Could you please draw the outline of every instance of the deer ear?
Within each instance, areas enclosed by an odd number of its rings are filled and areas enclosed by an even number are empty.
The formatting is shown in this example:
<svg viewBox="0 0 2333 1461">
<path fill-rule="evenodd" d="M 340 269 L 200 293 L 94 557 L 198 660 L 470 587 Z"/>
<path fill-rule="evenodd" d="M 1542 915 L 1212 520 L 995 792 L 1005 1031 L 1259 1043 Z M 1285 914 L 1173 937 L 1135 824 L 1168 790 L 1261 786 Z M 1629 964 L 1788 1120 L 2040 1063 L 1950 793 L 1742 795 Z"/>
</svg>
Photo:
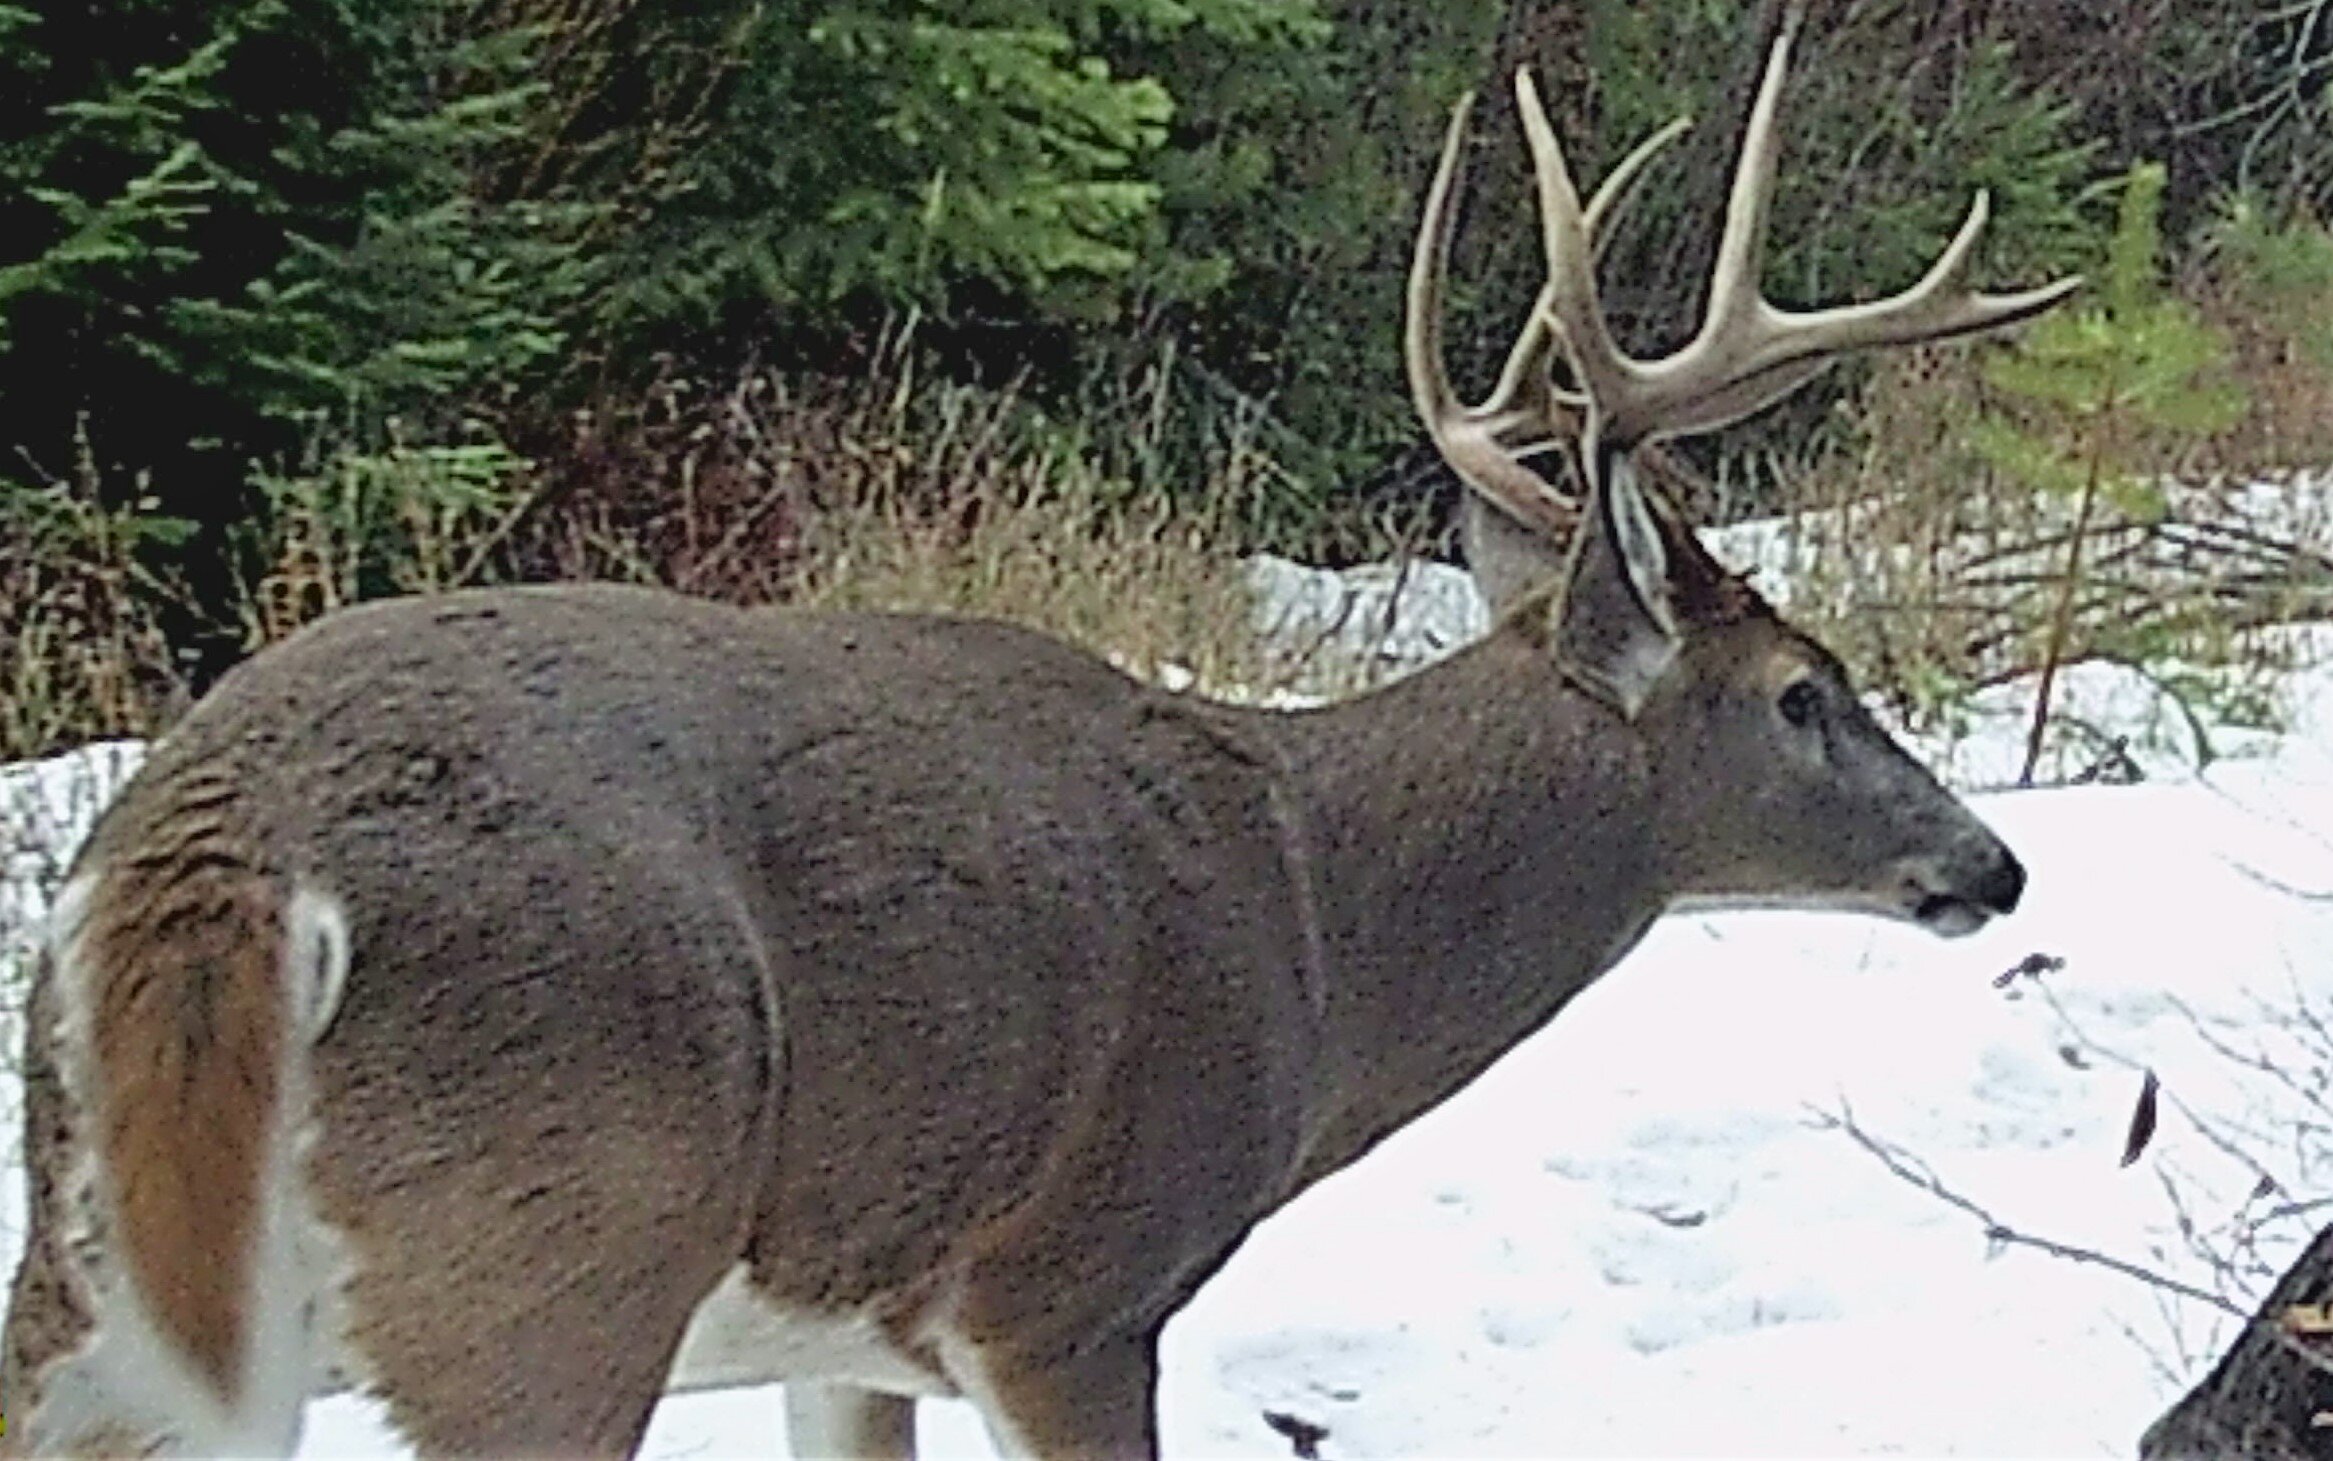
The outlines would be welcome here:
<svg viewBox="0 0 2333 1461">
<path fill-rule="evenodd" d="M 1590 473 L 1590 506 L 1575 544 L 1566 594 L 1555 608 L 1554 651 L 1560 664 L 1584 685 L 1632 719 L 1677 654 L 1679 638 L 1669 592 L 1669 559 L 1663 536 L 1625 454 L 1599 446 Z"/>
</svg>

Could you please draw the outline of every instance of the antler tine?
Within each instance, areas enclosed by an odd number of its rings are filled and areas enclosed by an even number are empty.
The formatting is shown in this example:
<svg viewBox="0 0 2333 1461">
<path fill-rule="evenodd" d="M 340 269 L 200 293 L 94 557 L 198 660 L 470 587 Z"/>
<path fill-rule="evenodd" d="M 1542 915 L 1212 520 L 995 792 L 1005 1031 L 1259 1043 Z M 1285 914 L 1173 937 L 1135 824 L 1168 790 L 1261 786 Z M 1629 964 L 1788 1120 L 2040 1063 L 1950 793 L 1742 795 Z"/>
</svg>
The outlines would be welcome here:
<svg viewBox="0 0 2333 1461">
<path fill-rule="evenodd" d="M 1449 381 L 1442 333 L 1443 289 L 1453 235 L 1462 151 L 1473 99 L 1470 93 L 1454 108 L 1417 237 L 1405 300 L 1405 359 L 1414 402 L 1439 452 L 1463 481 L 1518 520 L 1557 533 L 1568 531 L 1577 511 L 1542 478 L 1519 462 L 1520 450 L 1505 438 L 1519 426 L 1532 425 L 1540 436 L 1560 439 L 1576 432 L 1584 415 L 1584 400 L 1556 388 L 1545 370 L 1554 347 L 1536 311 L 1513 348 L 1494 394 L 1480 408 L 1461 405 Z M 1517 405 L 1536 380 L 1543 392 L 1528 411 Z"/>
<path fill-rule="evenodd" d="M 1844 350 L 1945 339 L 2005 327 L 2043 312 L 2082 283 L 2080 276 L 2071 276 L 2031 290 L 2006 295 L 1988 294 L 1959 287 L 1962 276 L 1989 217 L 1989 196 L 1980 189 L 1952 243 L 1917 284 L 1885 300 L 1798 313 L 1772 311 L 1779 325 L 1813 336 L 1816 348 L 1834 356 Z"/>
<path fill-rule="evenodd" d="M 1549 421 L 1550 433 L 1546 438 L 1510 448 L 1526 454 L 1556 444 L 1557 437 L 1578 432 L 1578 415 L 1586 407 L 1586 395 L 1555 386 L 1549 371 L 1561 342 L 1560 326 L 1552 319 L 1550 285 L 1543 286 L 1500 374 L 1493 393 L 1479 410 L 1486 412 L 1516 407 L 1523 392 L 1537 388 L 1551 393 L 1569 412 L 1560 422 Z M 1615 166 L 1584 209 L 1583 228 L 1592 250 L 1609 236 L 1608 230 L 1632 197 L 1650 159 L 1689 129 L 1691 118 L 1681 117 L 1670 122 L 1638 144 Z"/>
<path fill-rule="evenodd" d="M 1430 182 L 1416 239 L 1405 293 L 1404 342 L 1405 363 L 1416 409 L 1431 430 L 1461 409 L 1448 380 L 1443 348 L 1441 288 L 1455 225 L 1455 198 L 1459 157 L 1475 97 L 1469 91 L 1454 106 L 1434 175 Z"/>
<path fill-rule="evenodd" d="M 2017 294 L 1993 295 L 1969 289 L 1962 279 L 1988 214 L 1988 202 L 1980 192 L 1958 234 L 1920 282 L 1886 300 L 1800 312 L 1783 310 L 1767 302 L 1758 288 L 1779 144 L 1776 121 L 1789 50 L 1788 34 L 1776 41 L 1753 106 L 1713 271 L 1709 309 L 1692 342 L 1670 356 L 1646 362 L 1629 357 L 1613 342 L 1596 297 L 1584 218 L 1555 137 L 1528 77 L 1518 74 L 1517 95 L 1539 182 L 1550 284 L 1544 300 L 1593 408 L 1586 431 L 1623 450 L 1650 439 L 1712 430 L 1787 395 L 1848 351 L 1950 338 L 2006 327 L 2047 309 L 2081 283 L 2077 276 Z"/>
<path fill-rule="evenodd" d="M 1587 396 L 1557 385 L 1551 371 L 1562 342 L 1544 287 L 1507 357 L 1492 393 L 1480 406 L 1464 406 L 1449 383 L 1442 334 L 1442 290 L 1453 236 L 1464 139 L 1473 101 L 1470 94 L 1456 106 L 1427 198 L 1414 255 L 1406 303 L 1405 354 L 1414 400 L 1440 452 L 1465 481 L 1520 520 L 1559 530 L 1568 529 L 1576 509 L 1517 459 L 1577 437 L 1584 423 Z M 1616 165 L 1583 212 L 1583 234 L 1593 240 L 1623 210 L 1650 159 L 1690 125 L 1680 118 L 1644 140 Z"/>
<path fill-rule="evenodd" d="M 1704 339 L 1738 327 L 1754 317 L 1762 300 L 1759 287 L 1766 248 L 1766 228 L 1777 163 L 1779 134 L 1775 125 L 1791 36 L 1787 29 L 1774 43 L 1747 123 L 1713 268 L 1707 313 L 1700 333 Z"/>
<path fill-rule="evenodd" d="M 1589 202 L 1584 215 L 1585 230 L 1591 242 L 1601 239 L 1631 199 L 1645 168 L 1656 154 L 1690 129 L 1693 120 L 1688 116 L 1680 116 L 1667 123 L 1639 143 L 1612 169 Z"/>
<path fill-rule="evenodd" d="M 1596 295 L 1587 220 L 1569 170 L 1528 70 L 1517 70 L 1515 84 L 1520 119 L 1534 163 L 1547 265 L 1547 281 L 1534 317 L 1559 337 L 1586 397 L 1600 405 L 1622 388 L 1624 359 L 1612 339 Z M 1600 411 L 1590 411 L 1582 433 L 1593 429 Z"/>
</svg>

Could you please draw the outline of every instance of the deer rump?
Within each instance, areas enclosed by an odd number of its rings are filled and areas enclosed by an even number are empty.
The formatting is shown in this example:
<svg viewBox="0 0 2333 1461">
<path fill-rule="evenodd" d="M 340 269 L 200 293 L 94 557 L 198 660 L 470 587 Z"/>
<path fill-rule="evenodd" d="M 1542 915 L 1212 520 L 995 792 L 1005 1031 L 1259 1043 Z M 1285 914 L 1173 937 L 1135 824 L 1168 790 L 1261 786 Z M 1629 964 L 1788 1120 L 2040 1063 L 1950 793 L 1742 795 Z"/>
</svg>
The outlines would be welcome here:
<svg viewBox="0 0 2333 1461">
<path fill-rule="evenodd" d="M 235 672 L 162 746 L 82 854 L 45 995 L 40 1128 L 92 1121 L 116 1174 L 81 1173 L 81 1230 L 102 1182 L 125 1241 L 117 1272 L 85 1276 L 143 1338 L 86 1383 L 162 1374 L 153 1423 L 213 1412 L 179 1438 L 196 1449 L 288 1447 L 313 1345 L 351 1379 L 429 1371 L 479 1373 L 401 1312 L 457 1309 L 482 1349 L 529 1354 L 533 1374 L 578 1343 L 562 1312 L 670 1362 L 699 1303 L 727 1277 L 744 1277 L 764 1329 L 864 1328 L 862 1369 L 923 1393 L 959 1393 L 935 1352 L 970 1273 L 1052 1229 L 1078 1233 L 1044 1287 L 1109 1293 L 1110 1314 L 984 1314 L 981 1324 L 1065 1344 L 1096 1322 L 1157 1322 L 1297 1179 L 1296 1135 L 1321 1012 L 1314 930 L 1275 756 L 1205 704 L 1165 696 L 1043 636 L 984 621 L 759 613 L 608 586 L 490 592 L 370 606 L 337 616 Z M 762 1365 L 690 1344 L 674 1384 L 787 1378 L 784 1343 Z M 588 1394 L 465 1395 L 487 1414 L 589 1404 Z M 144 1192 L 174 1193 L 186 1212 L 147 1214 Z"/>
</svg>

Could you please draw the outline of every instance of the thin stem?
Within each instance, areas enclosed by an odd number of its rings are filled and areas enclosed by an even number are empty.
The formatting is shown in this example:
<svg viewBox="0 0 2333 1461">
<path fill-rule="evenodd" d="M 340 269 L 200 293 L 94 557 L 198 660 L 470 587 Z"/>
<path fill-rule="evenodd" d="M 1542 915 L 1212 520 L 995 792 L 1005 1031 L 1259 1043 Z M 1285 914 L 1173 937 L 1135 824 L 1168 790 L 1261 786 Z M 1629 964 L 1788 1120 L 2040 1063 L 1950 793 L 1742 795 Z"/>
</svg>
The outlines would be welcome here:
<svg viewBox="0 0 2333 1461">
<path fill-rule="evenodd" d="M 2077 506 L 2077 515 L 2067 542 L 2067 563 L 2045 650 L 2024 759 L 2017 785 L 2031 788 L 2042 751 L 2055 679 L 2070 638 L 2081 581 L 2084 544 L 2104 470 L 2105 444 L 2113 430 L 2111 405 L 2098 423 L 2091 440 L 2087 472 Z"/>
</svg>

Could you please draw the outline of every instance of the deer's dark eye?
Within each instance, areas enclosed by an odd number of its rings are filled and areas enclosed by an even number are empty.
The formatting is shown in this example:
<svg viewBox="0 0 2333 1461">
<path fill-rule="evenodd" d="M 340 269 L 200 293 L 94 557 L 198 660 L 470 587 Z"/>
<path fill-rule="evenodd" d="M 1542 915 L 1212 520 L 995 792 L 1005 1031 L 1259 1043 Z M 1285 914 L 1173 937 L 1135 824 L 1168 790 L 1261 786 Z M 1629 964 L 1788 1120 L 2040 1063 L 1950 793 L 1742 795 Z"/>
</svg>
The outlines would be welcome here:
<svg viewBox="0 0 2333 1461">
<path fill-rule="evenodd" d="M 1803 729 L 1812 726 L 1818 717 L 1821 705 L 1821 693 L 1811 678 L 1802 678 L 1793 682 L 1782 691 L 1777 703 L 1779 712 L 1790 725 Z"/>
</svg>

